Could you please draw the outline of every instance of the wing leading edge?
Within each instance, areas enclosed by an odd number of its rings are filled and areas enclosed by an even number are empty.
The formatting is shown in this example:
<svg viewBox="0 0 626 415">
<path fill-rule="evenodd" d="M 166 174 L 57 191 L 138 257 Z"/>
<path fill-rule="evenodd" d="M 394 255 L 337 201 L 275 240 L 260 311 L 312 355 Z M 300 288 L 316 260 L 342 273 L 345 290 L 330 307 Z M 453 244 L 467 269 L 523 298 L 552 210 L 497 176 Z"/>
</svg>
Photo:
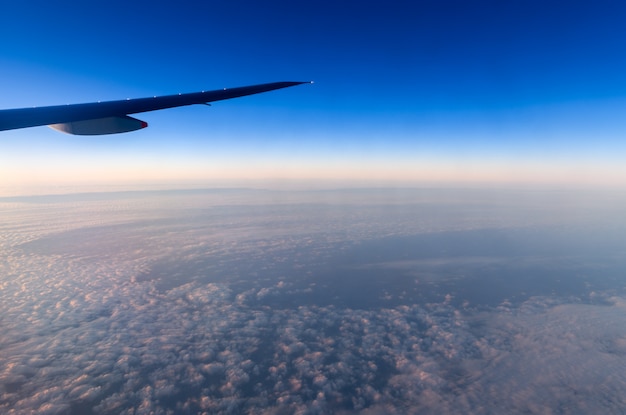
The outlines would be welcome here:
<svg viewBox="0 0 626 415">
<path fill-rule="evenodd" d="M 207 103 L 261 93 L 283 88 L 290 87 L 310 82 L 277 82 L 240 87 L 156 97 L 67 105 L 0 110 L 0 131 L 47 125 L 57 130 L 71 134 L 86 135 L 92 135 L 111 134 L 132 131 L 147 127 L 147 123 L 127 116 L 133 114 L 190 105 Z"/>
</svg>

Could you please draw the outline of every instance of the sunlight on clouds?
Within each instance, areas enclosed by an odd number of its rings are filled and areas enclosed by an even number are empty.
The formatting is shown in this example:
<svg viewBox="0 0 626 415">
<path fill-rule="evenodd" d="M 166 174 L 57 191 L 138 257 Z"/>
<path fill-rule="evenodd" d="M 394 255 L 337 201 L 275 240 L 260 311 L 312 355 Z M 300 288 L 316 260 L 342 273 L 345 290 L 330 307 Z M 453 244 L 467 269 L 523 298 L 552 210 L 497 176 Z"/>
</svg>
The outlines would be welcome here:
<svg viewBox="0 0 626 415">
<path fill-rule="evenodd" d="M 624 235 L 615 218 L 623 218 L 623 201 L 608 218 L 602 200 L 588 214 L 593 220 L 567 217 L 565 193 L 517 191 L 404 190 L 308 192 L 258 191 L 139 192 L 16 199 L 0 203 L 0 313 L 4 320 L 0 343 L 0 412 L 5 413 L 313 413 L 519 413 L 547 413 L 549 408 L 566 407 L 573 413 L 619 413 L 624 406 L 626 339 L 616 328 L 625 325 L 623 287 L 610 276 L 622 275 Z M 521 270 L 518 287 L 511 291 L 499 288 L 494 300 L 483 296 L 509 276 L 512 268 Z M 603 243 L 590 242 L 600 253 L 574 250 L 570 241 L 600 237 Z M 536 275 L 544 282 L 569 278 L 555 294 L 552 285 L 537 287 Z M 608 219 L 616 237 L 595 229 Z M 572 291 L 579 273 L 586 284 Z M 481 294 L 471 297 L 468 288 L 478 285 Z M 565 231 L 583 224 L 581 233 Z M 585 197 L 574 190 L 569 198 Z"/>
</svg>

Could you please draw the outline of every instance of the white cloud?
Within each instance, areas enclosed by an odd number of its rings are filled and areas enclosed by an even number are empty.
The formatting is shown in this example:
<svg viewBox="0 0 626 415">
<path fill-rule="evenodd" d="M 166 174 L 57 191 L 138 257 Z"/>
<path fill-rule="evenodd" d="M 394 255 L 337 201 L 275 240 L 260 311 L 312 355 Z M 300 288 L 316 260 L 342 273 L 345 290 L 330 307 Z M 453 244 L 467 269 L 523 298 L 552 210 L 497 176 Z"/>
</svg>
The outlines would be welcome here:
<svg viewBox="0 0 626 415">
<path fill-rule="evenodd" d="M 214 413 L 363 413 L 542 413 L 554 408 L 571 413 L 619 413 L 626 405 L 626 337 L 614 327 L 626 327 L 623 297 L 608 297 L 605 306 L 574 304 L 550 297 L 535 297 L 518 306 L 509 302 L 481 312 L 455 308 L 451 297 L 426 305 L 393 305 L 371 309 L 311 305 L 269 307 L 262 299 L 288 300 L 290 296 L 300 295 L 311 286 L 282 278 L 240 284 L 201 282 L 192 278 L 163 290 L 156 279 L 139 277 L 161 266 L 162 251 L 176 258 L 176 243 L 192 235 L 180 254 L 188 261 L 202 255 L 187 256 L 196 246 L 212 246 L 216 239 L 200 238 L 201 230 L 173 231 L 173 241 L 164 242 L 155 231 L 142 241 L 146 228 L 131 229 L 121 245 L 105 252 L 76 255 L 53 251 L 29 251 L 22 244 L 64 231 L 121 220 L 104 210 L 73 227 L 63 224 L 72 218 L 48 222 L 40 218 L 29 232 L 7 232 L 0 241 L 2 335 L 0 341 L 0 411 L 7 414 L 44 413 L 67 413 L 84 404 L 96 413 L 179 413 L 184 411 Z M 288 261 L 289 229 L 275 230 L 280 239 L 273 244 L 252 232 L 256 227 L 240 228 L 245 243 L 227 246 L 237 254 L 253 252 L 258 241 L 263 241 L 262 250 Z M 345 227 L 321 241 L 308 235 L 293 242 L 318 250 L 317 258 L 322 257 Z M 380 230 L 362 218 L 349 237 L 375 234 Z M 285 208 L 287 219 L 296 224 L 301 217 Z M 220 246 L 213 251 L 219 260 L 226 255 Z M 223 240 L 242 238 L 222 233 Z M 343 211 L 336 224 L 349 215 Z"/>
</svg>

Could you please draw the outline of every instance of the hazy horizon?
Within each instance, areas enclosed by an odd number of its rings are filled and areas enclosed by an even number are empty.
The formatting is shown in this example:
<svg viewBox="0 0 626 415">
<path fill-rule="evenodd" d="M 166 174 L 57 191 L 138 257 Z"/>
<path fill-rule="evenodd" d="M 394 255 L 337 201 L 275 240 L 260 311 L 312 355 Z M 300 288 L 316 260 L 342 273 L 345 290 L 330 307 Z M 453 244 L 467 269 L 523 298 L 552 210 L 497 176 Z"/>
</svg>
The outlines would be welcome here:
<svg viewBox="0 0 626 415">
<path fill-rule="evenodd" d="M 208 190 L 248 190 L 294 192 L 321 191 L 387 190 L 425 190 L 432 189 L 465 191 L 482 190 L 497 192 L 524 191 L 578 193 L 582 195 L 592 193 L 607 194 L 614 192 L 618 195 L 626 192 L 626 186 L 605 183 L 601 185 L 584 182 L 574 183 L 559 183 L 549 182 L 545 183 L 493 182 L 426 182 L 330 180 L 296 180 L 284 179 L 264 180 L 253 180 L 204 181 L 172 182 L 83 183 L 68 183 L 19 185 L 15 186 L 7 185 L 0 186 L 0 199 L 20 197 L 93 193 L 144 192 L 162 191 L 166 192 Z"/>
</svg>

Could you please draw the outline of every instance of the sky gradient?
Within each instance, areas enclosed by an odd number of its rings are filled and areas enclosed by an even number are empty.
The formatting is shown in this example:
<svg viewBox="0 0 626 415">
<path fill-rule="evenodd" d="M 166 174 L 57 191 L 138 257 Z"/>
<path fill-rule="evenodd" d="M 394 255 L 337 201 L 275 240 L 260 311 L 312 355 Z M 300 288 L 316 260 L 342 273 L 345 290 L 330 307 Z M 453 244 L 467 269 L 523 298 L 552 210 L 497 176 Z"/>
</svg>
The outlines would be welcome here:
<svg viewBox="0 0 626 415">
<path fill-rule="evenodd" d="M 0 192 L 4 194 L 54 191 L 65 186 L 78 186 L 83 190 L 105 186 L 187 186 L 291 184 L 328 187 L 348 185 L 543 185 L 626 186 L 625 150 L 626 70 L 626 4 L 606 1 L 587 3 L 523 1 L 501 2 L 496 1 L 342 2 L 271 2 L 215 1 L 143 2 L 100 1 L 79 5 L 72 1 L 3 2 L 0 11 L 0 77 L 3 81 L 0 109 L 152 96 L 269 82 L 315 80 L 314 84 L 202 106 L 140 114 L 151 127 L 134 133 L 96 137 L 67 136 L 43 127 L 0 133 Z"/>
</svg>

